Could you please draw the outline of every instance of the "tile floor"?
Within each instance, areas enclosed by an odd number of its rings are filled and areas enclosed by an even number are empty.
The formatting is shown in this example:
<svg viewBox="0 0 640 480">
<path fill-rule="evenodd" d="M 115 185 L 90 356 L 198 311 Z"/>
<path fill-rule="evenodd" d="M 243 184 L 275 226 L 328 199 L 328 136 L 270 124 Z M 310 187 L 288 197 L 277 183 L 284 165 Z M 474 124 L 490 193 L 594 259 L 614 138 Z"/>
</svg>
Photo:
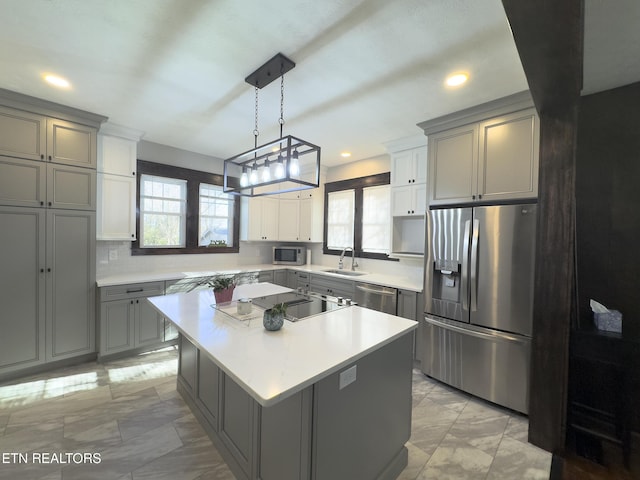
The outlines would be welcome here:
<svg viewBox="0 0 640 480">
<path fill-rule="evenodd" d="M 177 361 L 176 350 L 171 349 L 102 364 L 89 363 L 0 384 L 0 479 L 83 480 L 129 479 L 218 480 L 235 479 L 175 389 Z M 399 478 L 403 480 L 445 479 L 549 479 L 551 455 L 527 443 L 527 418 L 479 400 L 431 380 L 416 370 L 414 374 L 412 436 L 408 444 L 409 464 Z M 100 464 L 85 460 L 77 454 L 99 454 Z"/>
</svg>

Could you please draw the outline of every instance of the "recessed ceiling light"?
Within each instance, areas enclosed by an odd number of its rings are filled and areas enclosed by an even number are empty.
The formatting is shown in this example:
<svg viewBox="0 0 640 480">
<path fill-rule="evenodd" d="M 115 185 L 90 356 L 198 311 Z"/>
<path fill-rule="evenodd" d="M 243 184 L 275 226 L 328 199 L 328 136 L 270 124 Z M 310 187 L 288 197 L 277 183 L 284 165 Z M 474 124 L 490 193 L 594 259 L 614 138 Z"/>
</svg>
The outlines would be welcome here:
<svg viewBox="0 0 640 480">
<path fill-rule="evenodd" d="M 351 153 L 347 151 L 343 151 L 345 152 L 341 152 L 340 154 L 343 158 L 347 158 L 351 156 Z"/>
<path fill-rule="evenodd" d="M 446 85 L 452 87 L 456 87 L 461 85 L 465 83 L 468 79 L 468 74 L 464 73 L 456 73 L 447 77 L 445 81 Z"/>
<path fill-rule="evenodd" d="M 57 75 L 51 74 L 44 74 L 44 80 L 49 84 L 59 88 L 67 89 L 71 87 L 70 82 L 64 78 Z"/>
</svg>

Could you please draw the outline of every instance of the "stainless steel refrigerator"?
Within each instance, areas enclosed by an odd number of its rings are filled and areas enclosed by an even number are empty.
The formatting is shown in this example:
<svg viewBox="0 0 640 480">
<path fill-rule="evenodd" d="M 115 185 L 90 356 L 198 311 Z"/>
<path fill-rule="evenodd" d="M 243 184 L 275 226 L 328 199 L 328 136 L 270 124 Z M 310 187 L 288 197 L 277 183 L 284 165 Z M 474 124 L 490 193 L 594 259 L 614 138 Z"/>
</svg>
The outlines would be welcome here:
<svg viewBox="0 0 640 480">
<path fill-rule="evenodd" d="M 520 204 L 458 208 L 431 209 L 427 212 L 425 260 L 425 306 L 422 369 L 425 374 L 482 398 L 524 413 L 528 413 L 529 368 L 532 319 L 536 217 L 536 204 Z"/>
</svg>

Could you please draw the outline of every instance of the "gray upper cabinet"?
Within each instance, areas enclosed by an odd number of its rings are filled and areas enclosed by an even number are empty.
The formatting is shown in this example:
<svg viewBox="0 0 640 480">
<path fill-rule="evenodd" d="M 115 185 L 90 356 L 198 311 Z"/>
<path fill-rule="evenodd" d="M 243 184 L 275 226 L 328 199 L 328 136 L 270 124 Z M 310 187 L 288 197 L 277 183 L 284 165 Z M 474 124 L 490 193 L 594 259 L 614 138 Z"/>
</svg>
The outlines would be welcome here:
<svg viewBox="0 0 640 480">
<path fill-rule="evenodd" d="M 46 117 L 42 115 L 37 114 L 0 106 L 0 155 L 16 157 L 35 160 L 44 160 L 46 153 Z"/>
<path fill-rule="evenodd" d="M 420 124 L 428 137 L 429 189 L 430 205 L 436 205 L 498 201 L 536 198 L 538 188 L 539 136 L 539 120 L 528 91 L 514 95 Z"/>
<path fill-rule="evenodd" d="M 97 165 L 97 133 L 95 128 L 68 121 L 52 118 L 47 118 L 47 159 L 52 162 L 95 169 Z"/>
<path fill-rule="evenodd" d="M 10 157 L 0 156 L 0 204 L 17 206 L 40 207 L 80 210 L 96 210 L 96 172 L 89 169 Z"/>
<path fill-rule="evenodd" d="M 475 200 L 477 169 L 477 133 L 478 129 L 476 125 L 471 125 L 439 133 L 429 137 L 429 159 L 431 186 L 431 195 L 430 204 L 467 202 Z"/>
<path fill-rule="evenodd" d="M 0 154 L 3 155 L 34 160 L 44 160 L 67 165 L 78 166 L 95 169 L 97 162 L 97 138 L 96 128 L 78 123 L 45 116 L 6 107 L 0 106 Z"/>
</svg>

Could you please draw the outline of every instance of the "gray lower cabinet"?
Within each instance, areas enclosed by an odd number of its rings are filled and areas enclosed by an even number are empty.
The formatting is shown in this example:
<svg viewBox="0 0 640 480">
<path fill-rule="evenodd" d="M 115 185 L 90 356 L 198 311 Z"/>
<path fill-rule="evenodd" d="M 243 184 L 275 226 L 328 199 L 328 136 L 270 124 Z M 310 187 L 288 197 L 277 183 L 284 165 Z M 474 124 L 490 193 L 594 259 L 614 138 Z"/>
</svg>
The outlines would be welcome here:
<svg viewBox="0 0 640 480">
<path fill-rule="evenodd" d="M 274 284 L 286 287 L 288 286 L 288 271 L 286 270 L 277 270 L 273 271 L 273 282 Z"/>
<path fill-rule="evenodd" d="M 0 206 L 0 263 L 3 267 L 0 271 L 0 301 L 3 311 L 0 321 L 0 375 L 51 361 L 60 360 L 95 352 L 95 297 L 94 293 L 95 271 L 95 213 L 88 212 Z"/>
<path fill-rule="evenodd" d="M 397 315 L 406 318 L 419 321 L 418 328 L 414 333 L 413 349 L 414 355 L 414 361 L 421 361 L 422 355 L 422 349 L 421 332 L 423 327 L 420 319 L 424 310 L 424 296 L 422 292 L 419 293 L 408 290 L 403 290 L 399 289 L 397 297 Z"/>
<path fill-rule="evenodd" d="M 353 298 L 355 290 L 353 281 L 340 279 L 318 274 L 312 274 L 310 280 L 310 290 L 317 293 L 336 297 Z"/>
<path fill-rule="evenodd" d="M 259 272 L 258 273 L 258 282 L 265 283 L 263 282 L 273 283 L 274 279 L 274 272 L 272 271 L 261 271 Z"/>
<path fill-rule="evenodd" d="M 404 445 L 409 439 L 411 427 L 411 359 L 409 355 L 411 335 L 404 336 L 307 388 L 269 407 L 262 407 L 242 388 L 181 334 L 178 374 L 178 390 L 192 409 L 237 478 L 248 480 L 341 480 L 361 478 L 395 479 L 406 464 L 407 454 Z M 346 370 L 356 368 L 357 380 L 346 385 L 340 385 L 341 376 Z"/>
<path fill-rule="evenodd" d="M 146 301 L 146 297 L 164 295 L 164 282 L 146 282 L 148 283 L 132 284 L 100 288 L 100 298 L 101 302 L 99 318 L 100 330 L 99 356 L 102 357 L 143 347 L 157 345 L 165 341 L 167 333 L 172 330 L 166 328 L 166 320 Z"/>
</svg>

